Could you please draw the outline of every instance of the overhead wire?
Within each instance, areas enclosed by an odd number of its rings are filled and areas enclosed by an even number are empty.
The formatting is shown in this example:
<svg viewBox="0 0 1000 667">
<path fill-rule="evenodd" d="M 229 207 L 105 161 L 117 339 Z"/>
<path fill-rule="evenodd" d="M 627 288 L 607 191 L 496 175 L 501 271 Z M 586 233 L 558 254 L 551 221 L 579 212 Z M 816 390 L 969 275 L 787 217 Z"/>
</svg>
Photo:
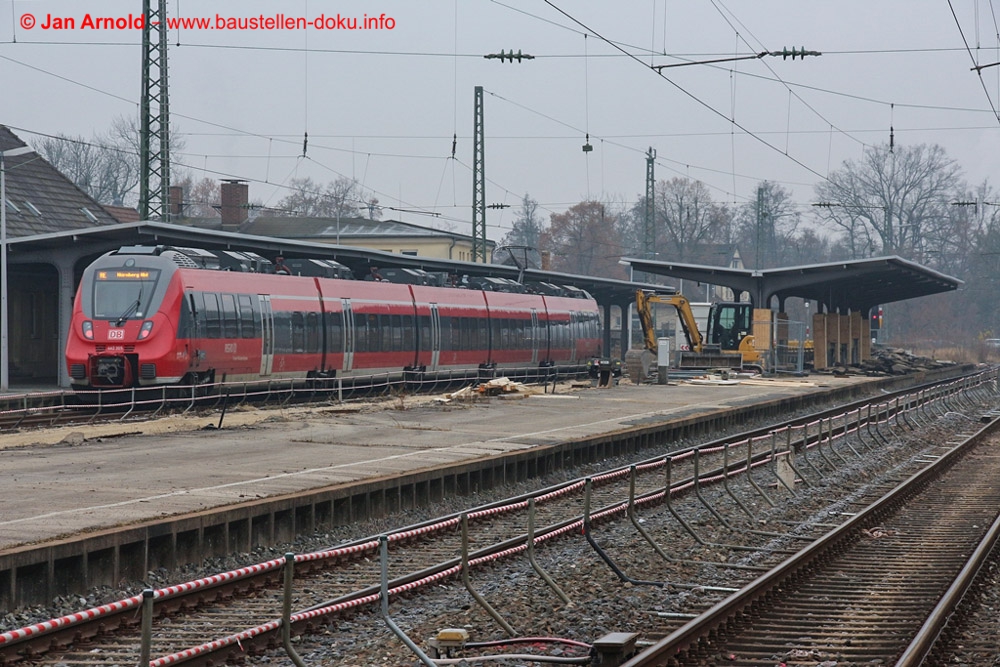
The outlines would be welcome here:
<svg viewBox="0 0 1000 667">
<path fill-rule="evenodd" d="M 699 105 L 742 130 L 749 136 L 770 149 L 783 155 L 782 151 L 733 119 L 728 117 L 724 114 L 665 75 L 662 71 L 650 70 L 684 95 Z M 542 0 L 548 5 L 609 45 L 626 53 L 623 49 L 606 38 L 602 35 L 560 8 L 550 0 Z M 796 158 L 789 155 L 785 157 L 822 180 L 826 180 L 825 176 Z M 648 70 L 644 63 L 632 54 L 627 55 Z"/>
<path fill-rule="evenodd" d="M 180 118 L 230 131 L 236 135 L 259 138 L 265 138 L 269 141 L 268 156 L 268 165 L 272 156 L 271 147 L 274 141 L 286 141 L 278 135 L 271 135 L 243 130 L 200 118 L 189 116 L 175 112 L 174 115 Z M 0 56 L 1 58 L 49 75 L 85 88 L 94 92 L 106 95 L 133 105 L 137 105 L 137 102 L 126 98 L 68 78 L 43 69 L 17 60 L 6 56 Z M 332 146 L 321 146 L 314 144 L 314 147 L 326 150 L 339 151 L 355 154 L 365 153 L 369 161 L 372 155 L 397 158 L 409 158 L 440 159 L 439 156 L 429 155 L 410 155 L 395 153 L 379 153 L 368 151 L 363 151 L 347 150 Z M 830 94 L 843 95 L 857 99 L 862 99 L 877 103 L 886 103 L 880 100 L 876 100 L 823 89 L 817 87 L 809 86 L 782 81 L 785 86 L 795 86 L 807 89 L 819 90 Z M 946 51 L 959 50 L 961 49 L 913 49 L 907 50 L 893 49 L 867 51 L 845 51 L 839 53 L 864 53 L 883 52 L 888 53 L 911 52 Z M 331 52 L 341 53 L 350 52 L 362 54 L 377 55 L 414 55 L 414 52 L 363 51 L 363 50 L 354 51 L 346 50 L 331 50 Z M 482 54 L 458 54 L 457 43 L 451 54 L 439 54 L 451 56 L 454 60 L 456 64 L 456 80 L 457 78 L 457 59 L 460 57 L 473 57 L 480 58 Z M 570 27 L 565 26 L 559 23 L 550 21 L 536 15 L 525 13 L 528 15 L 553 24 L 580 34 L 587 34 L 586 32 L 580 31 Z M 751 136 L 758 140 L 762 141 L 760 136 L 770 134 L 766 132 L 751 132 L 737 125 L 736 126 L 748 136 Z M 911 105 L 918 108 L 957 110 L 949 107 L 942 107 L 927 105 Z M 709 136 L 711 133 L 689 133 L 685 134 L 661 135 L 664 136 Z M 616 47 L 622 53 L 618 54 L 610 54 L 619 57 L 626 57 L 635 59 L 635 56 L 625 51 L 620 47 Z M 634 150 L 641 152 L 643 151 L 609 141 L 608 143 L 629 150 Z M 565 55 L 553 54 L 547 57 L 579 57 L 578 54 L 567 54 Z M 607 43 L 614 45 L 625 43 L 613 42 L 596 33 L 594 34 Z M 752 76 L 763 79 L 770 80 L 771 78 L 744 72 L 740 72 L 745 76 Z M 306 47 L 303 51 L 316 52 L 322 52 L 325 50 L 320 49 L 310 48 Z M 666 30 L 666 11 L 664 11 L 664 46 L 665 48 Z M 959 110 L 977 112 L 981 112 L 986 110 L 980 109 L 956 109 Z M 99 45 L 106 45 L 111 43 L 105 42 L 91 42 L 88 44 Z M 269 167 L 265 175 L 264 182 L 269 184 Z M 598 54 L 593 54 L 585 53 L 583 57 L 588 58 Z M 206 45 L 191 44 L 184 46 L 201 47 Z M 780 152 L 781 151 L 765 141 L 762 142 Z M 456 107 L 455 116 L 457 122 L 457 97 L 456 95 L 455 109 Z M 605 141 L 612 137 L 603 137 L 601 140 L 603 145 Z M 695 166 L 696 169 L 704 169 L 709 172 L 713 170 Z M 496 4 L 507 7 L 504 3 L 494 1 Z M 583 26 L 572 17 L 571 17 L 567 15 L 571 20 Z M 457 133 L 456 131 L 452 140 L 457 140 Z M 583 25 L 586 31 L 594 32 L 593 31 Z M 288 139 L 287 143 L 294 144 L 294 141 Z M 995 108 L 993 108 L 993 116 L 997 115 Z M 990 101 L 992 108 L 992 101 L 987 92 L 987 96 Z M 786 145 L 787 141 L 788 131 L 786 127 Z M 440 55 L 433 53 L 429 53 L 425 55 Z M 624 45 L 630 48 L 638 48 L 628 45 Z M 693 98 L 700 103 L 705 104 L 696 98 Z M 454 182 L 455 172 L 453 168 L 453 180 Z M 667 79 L 674 86 L 678 85 Z M 515 11 L 521 11 L 514 8 L 509 8 Z M 776 76 L 777 80 L 781 82 L 780 77 Z M 631 135 L 620 135 L 624 138 Z M 551 2 L 549 4 L 559 10 Z M 123 44 L 129 46 L 134 46 L 134 44 Z M 71 43 L 76 46 L 81 43 Z M 599 54 L 601 58 L 606 54 Z M 969 50 L 968 44 L 965 50 Z M 675 162 L 678 164 L 684 164 L 680 162 Z M 899 106 L 906 106 L 904 103 Z M 827 53 L 835 53 L 833 52 L 827 51 Z M 719 114 L 724 118 L 724 114 Z M 964 128 L 954 128 L 957 130 Z M 660 135 L 650 135 L 653 136 L 662 136 Z M 853 130 L 855 133 L 859 130 Z"/>
<path fill-rule="evenodd" d="M 982 71 L 978 66 L 978 64 L 962 28 L 961 23 L 958 18 L 953 5 L 952 0 L 948 0 L 948 4 L 962 40 L 977 72 L 978 77 L 994 115 L 1000 124 L 1000 116 L 995 105 L 984 80 L 982 76 Z"/>
<path fill-rule="evenodd" d="M 743 22 L 738 19 L 720 0 L 709 0 L 712 5 L 723 19 L 734 31 L 739 39 L 750 48 L 752 49 L 755 47 L 741 37 L 741 33 L 732 23 L 726 15 L 728 13 L 738 22 L 743 31 L 751 36 L 757 43 L 759 50 L 764 50 L 764 45 L 746 26 Z M 833 123 L 800 96 L 796 95 L 796 98 L 819 118 L 827 124 L 833 125 Z M 792 89 L 788 85 L 768 62 L 765 59 L 762 64 L 771 72 L 775 79 L 788 89 L 789 93 L 793 93 Z M 867 145 L 866 144 L 849 135 L 845 135 L 863 145 Z M 727 10 L 724 12 L 720 9 L 720 5 Z"/>
<path fill-rule="evenodd" d="M 237 179 L 250 182 L 269 185 L 275 188 L 292 192 L 304 192 L 317 195 L 323 194 L 321 190 L 308 190 L 287 184 L 301 162 L 300 156 L 285 156 L 296 160 L 296 164 L 281 182 L 268 181 L 220 170 L 197 166 L 187 162 L 176 160 L 176 165 L 195 171 L 214 175 L 222 179 Z M 112 151 L 137 156 L 135 151 L 105 144 L 101 144 L 85 140 L 59 136 L 18 126 L 7 125 L 15 131 Z M 552 207 L 575 206 L 580 201 L 555 201 L 553 202 L 537 202 L 540 208 L 550 213 L 562 213 Z M 413 207 L 405 212 L 416 212 L 412 209 L 423 209 L 424 213 L 428 213 L 436 207 L 407 202 L 403 202 L 406 206 Z M 513 191 L 492 179 L 486 180 L 505 193 L 505 201 L 514 195 Z M 604 198 L 601 203 L 623 205 L 634 205 L 637 201 Z M 468 219 L 441 214 L 437 219 L 450 222 L 465 223 Z M 337 175 L 343 177 L 340 172 L 309 157 L 308 160 Z M 811 210 L 811 203 L 792 203 L 806 210 Z M 291 212 L 284 209 L 280 209 L 270 206 L 265 202 L 264 207 L 269 210 Z M 471 167 L 460 160 L 455 161 L 471 173 Z M 400 209 L 390 206 L 379 206 L 387 210 L 399 211 Z M 385 193 L 370 189 L 373 193 L 388 197 Z M 504 228 L 504 223 L 489 225 Z M 201 154 L 189 154 L 194 157 L 201 157 Z M 442 207 L 435 208 L 463 208 L 461 207 Z M 358 203 L 367 204 L 362 199 Z"/>
</svg>

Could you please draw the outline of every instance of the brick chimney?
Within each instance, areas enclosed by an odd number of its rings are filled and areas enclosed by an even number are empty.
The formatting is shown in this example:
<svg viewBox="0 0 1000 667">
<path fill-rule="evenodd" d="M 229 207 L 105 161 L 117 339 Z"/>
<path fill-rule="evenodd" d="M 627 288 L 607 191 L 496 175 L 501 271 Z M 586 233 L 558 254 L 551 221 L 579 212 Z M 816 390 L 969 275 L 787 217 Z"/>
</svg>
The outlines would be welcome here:
<svg viewBox="0 0 1000 667">
<path fill-rule="evenodd" d="M 183 187 L 178 185 L 173 185 L 169 187 L 168 198 L 169 202 L 168 209 L 170 219 L 180 218 L 183 214 Z"/>
<path fill-rule="evenodd" d="M 550 251 L 543 251 L 540 253 L 541 257 L 541 270 L 546 271 L 550 271 L 551 259 L 551 255 Z"/>
<path fill-rule="evenodd" d="M 236 180 L 224 180 L 221 186 L 221 230 L 226 231 L 236 231 L 242 223 L 248 219 L 248 185 L 246 181 Z"/>
</svg>

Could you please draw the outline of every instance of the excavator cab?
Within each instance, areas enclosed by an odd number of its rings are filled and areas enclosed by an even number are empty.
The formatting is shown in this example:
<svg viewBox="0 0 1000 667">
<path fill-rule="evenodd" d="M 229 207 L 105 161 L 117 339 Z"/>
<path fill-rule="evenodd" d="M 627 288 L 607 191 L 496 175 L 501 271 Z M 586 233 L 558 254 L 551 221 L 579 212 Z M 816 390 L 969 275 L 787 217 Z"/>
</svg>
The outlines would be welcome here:
<svg viewBox="0 0 1000 667">
<path fill-rule="evenodd" d="M 748 302 L 722 302 L 712 304 L 709 313 L 705 344 L 715 346 L 720 350 L 739 350 L 741 342 L 753 333 L 753 305 Z"/>
</svg>

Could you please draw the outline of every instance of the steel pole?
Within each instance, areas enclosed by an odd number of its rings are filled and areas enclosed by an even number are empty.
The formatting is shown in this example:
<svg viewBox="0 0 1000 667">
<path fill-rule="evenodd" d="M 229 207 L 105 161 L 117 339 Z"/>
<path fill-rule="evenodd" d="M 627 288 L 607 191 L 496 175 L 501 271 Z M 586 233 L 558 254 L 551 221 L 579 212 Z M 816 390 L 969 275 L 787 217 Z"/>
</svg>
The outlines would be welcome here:
<svg viewBox="0 0 1000 667">
<path fill-rule="evenodd" d="M 8 296 L 6 222 L 6 194 L 4 156 L 4 152 L 0 150 L 0 391 L 9 391 L 8 312 Z"/>
</svg>

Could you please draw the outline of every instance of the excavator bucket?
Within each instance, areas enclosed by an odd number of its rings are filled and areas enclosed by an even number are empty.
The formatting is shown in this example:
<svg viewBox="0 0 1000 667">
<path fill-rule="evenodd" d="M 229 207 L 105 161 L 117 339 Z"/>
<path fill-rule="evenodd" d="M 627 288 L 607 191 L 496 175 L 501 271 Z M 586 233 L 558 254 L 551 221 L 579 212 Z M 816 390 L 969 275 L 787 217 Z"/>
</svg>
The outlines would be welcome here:
<svg viewBox="0 0 1000 667">
<path fill-rule="evenodd" d="M 627 352 L 625 358 L 626 373 L 634 384 L 640 384 L 645 382 L 652 366 L 656 361 L 656 355 L 646 349 L 632 349 Z"/>
</svg>

